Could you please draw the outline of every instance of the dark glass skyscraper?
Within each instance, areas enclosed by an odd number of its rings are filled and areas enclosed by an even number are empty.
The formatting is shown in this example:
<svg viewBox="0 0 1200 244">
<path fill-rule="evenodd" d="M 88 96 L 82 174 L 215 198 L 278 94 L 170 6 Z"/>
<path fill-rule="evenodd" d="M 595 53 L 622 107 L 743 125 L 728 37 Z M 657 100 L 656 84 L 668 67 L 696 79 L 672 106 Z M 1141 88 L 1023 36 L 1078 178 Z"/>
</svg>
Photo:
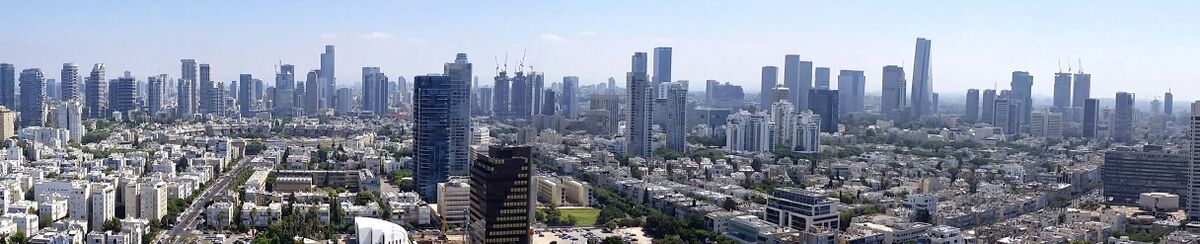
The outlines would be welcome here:
<svg viewBox="0 0 1200 244">
<path fill-rule="evenodd" d="M 466 176 L 470 159 L 469 149 L 470 123 L 470 103 L 469 98 L 471 70 L 471 64 L 467 62 L 466 54 L 459 54 L 454 63 L 445 64 L 446 75 L 430 75 L 414 77 L 414 88 L 413 101 L 415 156 L 414 179 L 419 193 L 427 202 L 436 202 L 437 184 L 448 180 L 449 175 Z"/>
<path fill-rule="evenodd" d="M 1028 72 L 1022 71 L 1014 71 L 1012 74 L 1012 79 L 1010 84 L 1012 93 L 1009 99 L 1014 100 L 1022 105 L 1019 109 L 1018 114 L 1018 129 L 1029 122 L 1032 111 L 1032 93 L 1033 77 Z"/>
<path fill-rule="evenodd" d="M 563 77 L 562 90 L 560 106 L 563 113 L 568 119 L 574 119 L 579 116 L 578 101 L 579 77 L 571 76 Z"/>
<path fill-rule="evenodd" d="M 1119 92 L 1116 95 L 1113 122 L 1113 127 L 1109 129 L 1112 131 L 1112 137 L 1115 141 L 1125 143 L 1131 143 L 1135 140 L 1133 136 L 1134 130 L 1134 101 L 1135 97 L 1133 93 Z"/>
<path fill-rule="evenodd" d="M 1099 118 L 1099 100 L 1090 98 L 1086 99 L 1083 112 L 1082 125 L 1082 136 L 1088 138 L 1093 138 L 1097 137 L 1097 130 Z"/>
<path fill-rule="evenodd" d="M 865 95 L 865 76 L 862 71 L 854 70 L 841 70 L 838 77 L 838 93 L 840 97 L 839 108 L 841 114 L 859 113 L 863 112 L 865 107 L 864 103 Z"/>
<path fill-rule="evenodd" d="M 1073 107 L 1084 107 L 1087 99 L 1090 99 L 1090 89 L 1091 85 L 1090 78 L 1090 74 L 1084 73 L 1082 71 L 1073 75 L 1074 81 L 1073 87 L 1072 104 Z"/>
<path fill-rule="evenodd" d="M 1173 95 L 1171 92 L 1167 92 L 1164 94 L 1164 98 L 1163 111 L 1168 117 L 1172 115 L 1173 115 Z"/>
<path fill-rule="evenodd" d="M 826 67 L 816 67 L 814 73 L 814 89 L 825 90 L 830 89 L 830 69 Z"/>
<path fill-rule="evenodd" d="M 108 86 L 105 76 L 105 65 L 102 63 L 96 63 L 93 67 L 85 83 L 84 106 L 84 112 L 88 118 L 104 118 L 108 116 L 107 112 L 109 106 L 107 86 Z M 180 98 L 182 101 L 184 98 Z"/>
<path fill-rule="evenodd" d="M 255 97 L 254 81 L 251 74 L 240 74 L 239 77 L 238 100 L 238 104 L 241 117 L 253 117 L 253 113 Z"/>
<path fill-rule="evenodd" d="M 996 96 L 996 91 L 992 89 L 984 89 L 981 104 L 982 109 L 981 116 L 982 122 L 992 124 L 994 125 L 995 104 Z"/>
<path fill-rule="evenodd" d="M 138 108 L 136 101 L 137 97 L 136 88 L 136 81 L 127 70 L 124 75 L 125 76 L 119 77 L 113 84 L 109 84 L 112 86 L 110 97 L 111 108 L 114 112 L 120 112 L 127 117 L 129 112 Z"/>
<path fill-rule="evenodd" d="M 784 69 L 784 84 L 790 91 L 789 102 L 799 107 L 808 107 L 808 92 L 811 88 L 813 83 L 813 64 L 809 61 L 801 61 L 799 55 L 786 55 Z"/>
<path fill-rule="evenodd" d="M 37 126 L 42 126 L 45 124 L 46 112 L 45 97 L 46 99 L 45 88 L 45 79 L 43 74 L 40 69 L 34 68 L 23 70 L 20 75 L 21 101 L 20 112 L 20 123 L 22 127 Z"/>
<path fill-rule="evenodd" d="M 59 98 L 63 101 L 68 101 L 80 99 L 80 93 L 79 89 L 80 77 L 78 69 L 78 66 L 73 63 L 64 63 L 61 72 L 60 83 L 59 87 L 60 91 Z"/>
<path fill-rule="evenodd" d="M 910 98 L 911 105 L 914 118 L 919 118 L 920 116 L 932 114 L 932 97 L 933 89 L 931 67 L 931 41 L 924 38 L 918 38 L 916 41 L 912 86 L 912 94 Z"/>
<path fill-rule="evenodd" d="M 770 95 L 772 90 L 778 82 L 778 68 L 774 66 L 763 66 L 761 72 L 761 83 L 759 95 L 759 102 L 758 107 L 761 109 L 767 109 L 770 107 L 772 98 Z"/>
<path fill-rule="evenodd" d="M 332 108 L 334 103 L 336 86 L 335 69 L 335 49 L 333 45 L 325 45 L 325 52 L 320 55 L 320 76 L 319 78 L 325 87 L 323 89 L 325 100 L 327 107 Z"/>
<path fill-rule="evenodd" d="M 969 89 L 967 92 L 964 113 L 965 113 L 963 118 L 966 122 L 973 123 L 977 122 L 979 114 L 979 89 Z"/>
<path fill-rule="evenodd" d="M 688 91 L 686 82 L 672 82 L 667 86 L 666 119 L 663 126 L 666 133 L 666 146 L 675 152 L 686 153 L 686 124 L 687 118 L 686 114 L 687 96 Z"/>
<path fill-rule="evenodd" d="M 494 116 L 500 116 L 500 117 L 509 115 L 510 111 L 510 80 L 505 71 L 502 71 L 494 78 L 493 99 L 492 107 Z"/>
<path fill-rule="evenodd" d="M 653 51 L 654 55 L 653 66 L 653 73 L 652 82 L 657 95 L 654 97 L 660 97 L 665 96 L 666 91 L 662 90 L 663 85 L 672 81 L 672 53 L 673 49 L 670 47 L 656 47 Z"/>
<path fill-rule="evenodd" d="M 536 200 L 532 187 L 532 149 L 528 147 L 493 147 L 489 148 L 487 154 L 478 153 L 470 171 L 470 208 L 468 242 L 473 244 L 492 243 L 531 243 L 529 230 L 534 217 L 533 207 Z"/>
<path fill-rule="evenodd" d="M 810 100 L 808 109 L 812 110 L 816 114 L 820 116 L 820 128 L 821 132 L 827 132 L 832 133 L 838 131 L 839 107 L 839 90 L 810 90 Z"/>
<path fill-rule="evenodd" d="M 1056 73 L 1054 77 L 1053 90 L 1053 108 L 1066 108 L 1071 107 L 1071 84 L 1071 74 L 1067 73 Z"/>
<path fill-rule="evenodd" d="M 0 104 L 12 111 L 17 111 L 16 92 L 16 77 L 15 68 L 12 64 L 2 63 L 0 66 Z"/>
<path fill-rule="evenodd" d="M 162 111 L 166 93 L 165 75 L 160 75 L 154 76 L 147 77 L 147 98 L 146 100 L 147 114 L 154 117 Z"/>
<path fill-rule="evenodd" d="M 904 77 L 905 76 L 903 68 L 895 65 L 883 66 L 882 77 L 882 87 L 880 109 L 881 114 L 888 118 L 898 118 L 897 113 L 901 112 L 906 105 L 907 82 Z"/>
</svg>

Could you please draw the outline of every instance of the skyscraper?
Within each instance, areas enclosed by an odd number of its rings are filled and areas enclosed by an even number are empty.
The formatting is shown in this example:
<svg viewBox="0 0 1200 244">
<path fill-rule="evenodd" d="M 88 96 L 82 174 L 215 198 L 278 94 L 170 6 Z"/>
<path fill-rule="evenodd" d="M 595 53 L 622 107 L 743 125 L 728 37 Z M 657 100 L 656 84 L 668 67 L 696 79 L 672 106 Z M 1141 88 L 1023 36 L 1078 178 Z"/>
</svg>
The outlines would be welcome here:
<svg viewBox="0 0 1200 244">
<path fill-rule="evenodd" d="M 810 110 L 806 109 L 795 115 L 793 122 L 793 128 L 791 132 L 793 136 L 792 142 L 792 151 L 800 153 L 818 153 L 820 142 L 820 116 L 816 115 Z"/>
<path fill-rule="evenodd" d="M 830 69 L 826 67 L 816 67 L 814 76 L 815 84 L 814 89 L 826 90 L 830 90 Z"/>
<path fill-rule="evenodd" d="M 86 129 L 83 125 L 82 103 L 78 100 L 68 100 L 57 104 L 57 106 L 54 110 L 55 121 L 59 128 L 67 129 L 69 131 L 70 141 L 81 142 L 82 137 L 86 133 Z"/>
<path fill-rule="evenodd" d="M 197 94 L 199 101 L 199 108 L 201 113 L 207 114 L 216 113 L 216 103 L 218 102 L 213 95 L 214 85 L 211 79 L 211 69 L 209 64 L 199 64 L 198 71 L 199 69 L 199 77 Z"/>
<path fill-rule="evenodd" d="M 1046 110 L 1036 112 L 1032 113 L 1031 117 L 1029 134 L 1034 137 L 1057 138 L 1062 138 L 1062 114 L 1057 112 L 1053 112 Z"/>
<path fill-rule="evenodd" d="M 493 147 L 488 148 L 488 154 L 478 153 L 470 171 L 470 222 L 468 242 L 473 244 L 494 243 L 530 243 L 531 235 L 528 233 L 534 218 L 535 189 L 531 189 L 533 172 L 531 147 Z"/>
<path fill-rule="evenodd" d="M 1053 87 L 1054 85 L 1053 94 L 1053 107 L 1058 108 L 1066 108 L 1071 107 L 1071 74 L 1067 73 L 1060 73 L 1055 73 Z"/>
<path fill-rule="evenodd" d="M 864 111 L 865 87 L 865 77 L 862 71 L 854 70 L 841 70 L 838 77 L 838 89 L 840 98 L 839 103 L 839 109 L 841 114 L 860 113 Z"/>
<path fill-rule="evenodd" d="M 729 116 L 725 125 L 726 131 L 726 142 L 725 149 L 736 151 L 763 152 L 769 152 L 771 143 L 770 125 L 769 120 L 766 114 L 761 112 L 755 113 L 750 113 L 743 110 Z"/>
<path fill-rule="evenodd" d="M 96 63 L 93 67 L 85 83 L 84 109 L 87 118 L 103 118 L 108 116 L 107 112 L 108 108 L 107 80 L 105 80 L 105 65 L 102 63 Z"/>
<path fill-rule="evenodd" d="M 820 122 L 821 132 L 833 133 L 838 131 L 838 120 L 840 116 L 839 107 L 839 90 L 812 90 L 810 93 L 810 98 L 809 109 L 820 117 Z"/>
<path fill-rule="evenodd" d="M 75 100 L 80 98 L 80 93 L 79 88 L 80 78 L 78 68 L 78 66 L 73 63 L 64 63 L 61 71 L 60 84 L 59 86 L 60 92 L 59 96 L 60 100 L 65 101 Z"/>
<path fill-rule="evenodd" d="M 627 131 L 626 135 L 627 141 L 626 149 L 628 155 L 642 157 L 649 157 L 651 148 L 651 127 L 653 111 L 653 103 L 654 99 L 653 88 L 648 79 L 646 72 L 646 53 L 638 52 L 632 56 L 632 67 L 631 72 L 627 73 L 627 85 L 629 104 L 628 114 Z"/>
<path fill-rule="evenodd" d="M 494 115 L 499 117 L 508 116 L 510 112 L 510 80 L 505 71 L 501 71 L 494 79 L 493 98 L 492 106 Z"/>
<path fill-rule="evenodd" d="M 795 124 L 792 119 L 796 119 L 794 108 L 786 98 L 773 103 L 769 111 L 770 121 L 770 136 L 771 146 L 768 148 L 792 148 L 794 137 L 794 128 Z"/>
<path fill-rule="evenodd" d="M 253 84 L 253 79 L 251 74 L 239 74 L 238 105 L 241 117 L 253 117 L 254 102 L 255 94 Z"/>
<path fill-rule="evenodd" d="M 906 106 L 906 101 L 907 83 L 904 77 L 904 68 L 894 65 L 883 66 L 882 79 L 882 87 L 880 108 L 880 112 L 887 118 L 898 118 L 897 114 Z"/>
<path fill-rule="evenodd" d="M 533 71 L 526 73 L 527 80 L 527 84 L 529 84 L 531 89 L 532 99 L 529 103 L 532 104 L 533 109 L 531 112 L 537 113 L 536 112 L 540 111 L 542 103 L 544 92 L 543 94 L 544 86 L 544 76 L 542 73 L 532 72 Z"/>
<path fill-rule="evenodd" d="M 771 104 L 771 96 L 769 95 L 778 82 L 778 68 L 774 66 L 763 66 L 761 73 L 761 84 L 759 98 L 760 99 L 759 106 L 761 108 L 768 108 Z M 790 93 L 789 95 L 789 102 L 790 100 Z"/>
<path fill-rule="evenodd" d="M 325 94 L 328 94 L 324 90 L 325 84 L 321 83 L 319 70 L 312 70 L 306 74 L 305 89 L 305 96 L 303 100 L 305 114 L 310 115 L 317 115 L 321 112 L 324 111 L 327 106 L 324 104 L 325 100 Z"/>
<path fill-rule="evenodd" d="M 335 49 L 333 45 L 325 45 L 325 52 L 320 55 L 320 81 L 324 83 L 323 95 L 328 107 L 332 108 L 334 103 L 336 86 L 335 69 Z"/>
<path fill-rule="evenodd" d="M 995 125 L 994 122 L 996 91 L 992 89 L 986 89 L 983 91 L 981 116 L 982 122 L 987 123 Z"/>
<path fill-rule="evenodd" d="M 197 65 L 194 59 L 181 59 L 181 76 L 178 83 L 177 94 L 177 101 L 176 111 L 179 118 L 191 118 L 197 111 L 197 92 L 198 87 L 197 82 Z"/>
<path fill-rule="evenodd" d="M 1086 74 L 1081 71 L 1074 75 L 1074 83 L 1072 101 L 1073 99 L 1072 106 L 1075 107 L 1084 107 L 1087 99 L 1090 99 L 1090 89 L 1091 85 L 1090 78 L 1090 74 Z"/>
<path fill-rule="evenodd" d="M 1135 97 L 1133 93 L 1119 92 L 1116 95 L 1113 123 L 1111 130 L 1112 132 L 1112 137 L 1115 141 L 1128 144 L 1132 144 L 1134 141 L 1133 132 L 1134 134 L 1134 103 Z"/>
<path fill-rule="evenodd" d="M 965 121 L 970 123 L 974 123 L 978 121 L 979 111 L 979 89 L 968 89 L 966 99 L 965 107 L 964 111 L 965 113 L 963 117 Z"/>
<path fill-rule="evenodd" d="M 518 71 L 511 79 L 510 83 L 509 112 L 516 118 L 530 118 L 532 97 L 530 94 L 532 90 L 530 82 L 527 76 L 522 72 Z"/>
<path fill-rule="evenodd" d="M 1188 194 L 1186 198 L 1187 214 L 1187 220 L 1194 221 L 1200 220 L 1200 150 L 1189 150 L 1190 156 L 1190 161 L 1188 171 L 1187 169 L 1189 179 L 1187 184 Z M 1191 107 L 1190 122 L 1190 127 L 1188 131 L 1188 143 L 1193 149 L 1196 145 L 1200 145 L 1200 101 L 1192 103 Z"/>
<path fill-rule="evenodd" d="M 1028 72 L 1022 71 L 1014 71 L 1012 74 L 1011 88 L 1012 94 L 1010 98 L 1011 99 L 1022 104 L 1018 112 L 1018 129 L 1024 125 L 1029 121 L 1032 110 L 1032 93 L 1033 77 Z"/>
<path fill-rule="evenodd" d="M 276 74 L 276 80 L 274 93 L 271 101 L 274 116 L 292 116 L 294 104 L 295 74 L 294 66 L 289 64 L 285 64 L 280 66 Z"/>
<path fill-rule="evenodd" d="M 543 104 L 541 107 L 540 115 L 547 116 L 553 116 L 558 115 L 558 94 L 553 90 L 545 90 L 543 97 Z"/>
<path fill-rule="evenodd" d="M 4 63 L 0 63 L 0 105 L 1 105 L 13 111 L 17 111 L 16 92 L 16 88 L 17 82 L 15 74 L 15 68 L 12 64 Z"/>
<path fill-rule="evenodd" d="M 381 92 L 384 88 L 384 84 L 380 84 L 386 81 L 386 75 L 381 72 L 379 67 L 362 67 L 362 82 L 360 99 L 361 97 L 361 110 L 374 112 L 379 115 L 386 113 L 386 103 L 382 102 L 386 99 L 380 96 L 380 95 L 386 92 Z"/>
<path fill-rule="evenodd" d="M 1173 94 L 1169 91 L 1164 94 L 1164 96 L 1163 113 L 1169 117 L 1173 116 Z"/>
<path fill-rule="evenodd" d="M 994 105 L 993 125 L 1001 129 L 1003 133 L 1009 135 L 1016 134 L 1018 129 L 1018 114 L 1020 103 L 1009 98 L 994 99 Z"/>
<path fill-rule="evenodd" d="M 666 89 L 659 89 L 663 88 L 665 83 L 670 83 L 672 80 L 671 72 L 672 68 L 672 47 L 656 47 L 653 51 L 654 56 L 652 84 L 656 92 L 656 97 L 666 97 Z"/>
<path fill-rule="evenodd" d="M 146 103 L 148 116 L 154 117 L 162 111 L 166 88 L 164 80 L 165 75 L 160 75 L 158 76 L 153 76 L 147 77 L 147 98 Z"/>
<path fill-rule="evenodd" d="M 932 114 L 932 96 L 933 90 L 931 66 L 931 41 L 924 38 L 918 38 L 916 42 L 914 62 L 912 95 L 910 100 L 912 105 L 913 117 L 917 117 Z"/>
<path fill-rule="evenodd" d="M 1096 99 L 1089 98 L 1085 100 L 1085 105 L 1083 109 L 1082 128 L 1082 136 L 1086 138 L 1093 138 L 1097 137 L 1097 131 L 1099 119 L 1099 101 L 1100 100 Z"/>
<path fill-rule="evenodd" d="M 20 123 L 22 127 L 37 126 L 42 126 L 45 124 L 46 112 L 45 103 L 44 76 L 40 69 L 34 68 L 23 70 L 20 75 L 21 101 L 20 112 Z"/>
<path fill-rule="evenodd" d="M 789 101 L 798 107 L 807 107 L 808 103 L 808 91 L 812 88 L 813 73 L 813 66 L 811 62 L 807 61 L 801 61 L 799 55 L 785 55 L 784 79 L 784 83 L 791 93 Z"/>
<path fill-rule="evenodd" d="M 570 119 L 575 119 L 579 116 L 578 101 L 579 77 L 573 76 L 563 77 L 562 97 L 560 106 L 565 116 Z"/>
<path fill-rule="evenodd" d="M 427 201 L 436 201 L 436 193 L 437 183 L 445 182 L 451 175 L 466 176 L 469 164 L 470 126 L 470 105 L 468 96 L 470 88 L 471 66 L 465 54 L 459 53 L 454 62 L 445 64 L 445 75 L 434 75 L 418 76 L 414 78 L 414 96 L 413 100 L 415 155 L 414 179 L 419 193 Z"/>
<path fill-rule="evenodd" d="M 135 110 L 138 106 L 136 103 L 137 96 L 136 91 L 136 81 L 129 71 L 126 71 L 123 76 L 116 79 L 112 85 L 110 103 L 112 111 L 116 112 L 120 112 L 127 117 L 129 112 Z"/>
<path fill-rule="evenodd" d="M 667 147 L 676 152 L 683 153 L 687 152 L 686 147 L 687 118 L 686 114 L 687 108 L 687 97 L 688 89 L 686 82 L 670 82 L 667 90 L 666 117 L 664 128 L 666 135 L 666 143 Z"/>
</svg>

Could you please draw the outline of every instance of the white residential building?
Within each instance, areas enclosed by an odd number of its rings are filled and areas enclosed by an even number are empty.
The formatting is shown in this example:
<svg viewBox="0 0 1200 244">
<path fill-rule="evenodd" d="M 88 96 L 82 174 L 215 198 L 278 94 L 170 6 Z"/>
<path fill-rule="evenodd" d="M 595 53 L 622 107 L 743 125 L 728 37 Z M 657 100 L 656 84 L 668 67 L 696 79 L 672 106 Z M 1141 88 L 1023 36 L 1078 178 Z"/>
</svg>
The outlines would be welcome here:
<svg viewBox="0 0 1200 244">
<path fill-rule="evenodd" d="M 468 179 L 455 177 L 444 183 L 439 183 L 437 188 L 438 212 L 444 222 L 451 224 L 464 224 L 468 218 L 468 210 L 470 206 L 470 187 L 468 183 Z"/>
<path fill-rule="evenodd" d="M 115 213 L 116 201 L 116 187 L 109 183 L 94 183 L 91 187 L 91 197 L 90 229 L 95 230 L 102 229 L 103 223 L 108 220 L 112 219 L 116 219 Z"/>
</svg>

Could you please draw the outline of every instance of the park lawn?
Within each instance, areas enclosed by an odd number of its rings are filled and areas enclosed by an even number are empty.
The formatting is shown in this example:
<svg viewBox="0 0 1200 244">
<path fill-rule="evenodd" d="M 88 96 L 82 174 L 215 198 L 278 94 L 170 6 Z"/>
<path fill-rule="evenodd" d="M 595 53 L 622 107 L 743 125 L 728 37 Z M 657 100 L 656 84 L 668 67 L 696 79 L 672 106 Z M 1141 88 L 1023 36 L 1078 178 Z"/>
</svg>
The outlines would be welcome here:
<svg viewBox="0 0 1200 244">
<path fill-rule="evenodd" d="M 561 214 L 564 219 L 568 216 L 573 216 L 577 219 L 576 226 L 594 226 L 600 212 L 600 209 L 592 208 L 559 208 L 558 210 Z"/>
</svg>

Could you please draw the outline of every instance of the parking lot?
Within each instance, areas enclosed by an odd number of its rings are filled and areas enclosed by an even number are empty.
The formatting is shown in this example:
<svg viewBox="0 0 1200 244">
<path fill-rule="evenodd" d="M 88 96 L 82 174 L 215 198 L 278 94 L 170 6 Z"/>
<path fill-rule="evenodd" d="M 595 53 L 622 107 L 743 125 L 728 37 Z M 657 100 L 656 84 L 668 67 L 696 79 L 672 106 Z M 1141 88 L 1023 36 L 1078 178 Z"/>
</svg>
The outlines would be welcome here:
<svg viewBox="0 0 1200 244">
<path fill-rule="evenodd" d="M 587 239 L 594 239 L 599 241 L 610 236 L 620 236 L 629 243 L 640 243 L 649 244 L 652 239 L 644 234 L 643 230 L 639 227 L 631 228 L 622 228 L 611 231 L 611 233 L 604 233 L 603 228 L 597 227 L 580 227 L 576 228 L 555 228 L 537 229 L 534 234 L 532 243 L 582 244 L 587 243 Z"/>
</svg>

